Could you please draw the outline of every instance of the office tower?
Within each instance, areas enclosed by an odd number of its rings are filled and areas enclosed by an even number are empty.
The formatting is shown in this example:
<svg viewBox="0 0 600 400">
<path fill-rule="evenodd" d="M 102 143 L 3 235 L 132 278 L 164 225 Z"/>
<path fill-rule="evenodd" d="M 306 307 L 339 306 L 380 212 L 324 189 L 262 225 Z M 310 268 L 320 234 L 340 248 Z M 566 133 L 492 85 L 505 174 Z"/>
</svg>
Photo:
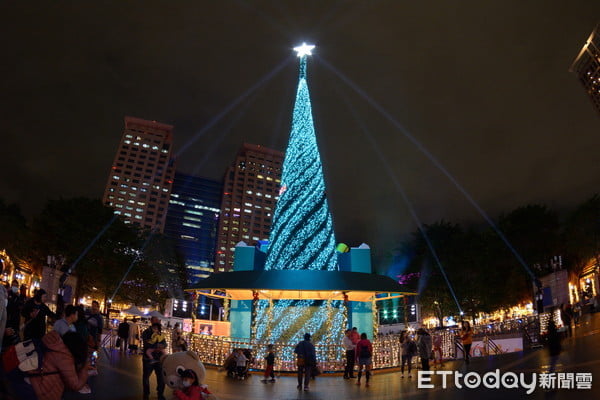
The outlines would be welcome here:
<svg viewBox="0 0 600 400">
<path fill-rule="evenodd" d="M 235 245 L 243 240 L 248 245 L 255 244 L 260 240 L 268 239 L 274 210 L 279 194 L 284 154 L 276 150 L 269 149 L 258 145 L 244 144 L 238 153 L 234 162 L 227 170 L 224 180 L 224 190 L 221 205 L 221 215 L 219 223 L 217 251 L 215 265 L 215 272 L 229 271 L 233 266 L 233 260 Z"/>
<path fill-rule="evenodd" d="M 600 113 L 600 24 L 591 34 L 575 60 L 571 66 L 570 71 L 576 74 L 579 80 L 588 94 L 597 111 Z"/>
<path fill-rule="evenodd" d="M 184 259 L 188 274 L 188 284 L 196 284 L 199 280 L 207 277 L 214 270 L 215 250 L 217 239 L 217 232 L 223 188 L 222 182 L 191 176 L 176 172 L 170 198 L 164 233 L 175 241 L 177 249 Z"/>
<path fill-rule="evenodd" d="M 159 233 L 163 232 L 167 210 L 174 174 L 174 161 L 171 157 L 172 151 L 172 136 L 173 126 L 165 124 L 132 117 L 125 117 L 125 128 L 113 162 L 103 197 L 103 202 L 114 209 L 116 214 L 121 215 L 125 221 Z"/>
</svg>

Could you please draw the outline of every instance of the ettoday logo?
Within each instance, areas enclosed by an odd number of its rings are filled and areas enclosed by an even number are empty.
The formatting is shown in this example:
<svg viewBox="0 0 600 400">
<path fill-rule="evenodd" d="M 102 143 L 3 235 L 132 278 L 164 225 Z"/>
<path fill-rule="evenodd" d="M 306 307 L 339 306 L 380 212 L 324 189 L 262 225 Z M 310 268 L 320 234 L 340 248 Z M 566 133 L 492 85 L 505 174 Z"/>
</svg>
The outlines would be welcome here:
<svg viewBox="0 0 600 400">
<path fill-rule="evenodd" d="M 509 372 L 501 373 L 499 369 L 481 375 L 476 372 L 469 372 L 465 374 L 457 371 L 418 371 L 418 378 L 417 387 L 421 389 L 432 389 L 436 387 L 432 382 L 432 375 L 440 375 L 442 378 L 442 388 L 447 388 L 449 382 L 453 382 L 455 387 L 459 389 L 467 388 L 474 389 L 483 386 L 490 389 L 524 389 L 527 394 L 531 394 L 538 386 L 543 389 L 591 389 L 592 377 L 592 373 L 533 373 L 529 374 Z"/>
</svg>

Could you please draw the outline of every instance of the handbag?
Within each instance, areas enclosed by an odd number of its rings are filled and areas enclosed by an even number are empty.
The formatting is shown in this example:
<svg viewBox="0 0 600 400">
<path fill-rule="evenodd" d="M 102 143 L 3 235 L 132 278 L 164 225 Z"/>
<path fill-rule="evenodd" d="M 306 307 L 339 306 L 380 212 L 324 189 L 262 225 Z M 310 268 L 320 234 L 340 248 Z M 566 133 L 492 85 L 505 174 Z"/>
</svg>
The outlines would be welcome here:
<svg viewBox="0 0 600 400">
<path fill-rule="evenodd" d="M 305 359 L 302 357 L 298 357 L 297 360 L 297 366 L 299 367 L 303 367 L 307 364 L 305 364 Z"/>
</svg>

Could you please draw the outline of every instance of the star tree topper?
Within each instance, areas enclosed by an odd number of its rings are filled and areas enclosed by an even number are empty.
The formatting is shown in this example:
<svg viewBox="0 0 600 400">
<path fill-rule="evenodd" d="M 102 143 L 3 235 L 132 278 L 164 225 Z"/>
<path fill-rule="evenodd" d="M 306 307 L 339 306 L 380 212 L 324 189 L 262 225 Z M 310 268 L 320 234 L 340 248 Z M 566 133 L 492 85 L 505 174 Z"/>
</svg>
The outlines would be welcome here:
<svg viewBox="0 0 600 400">
<path fill-rule="evenodd" d="M 303 57 L 308 55 L 312 55 L 312 51 L 315 47 L 315 45 L 307 45 L 304 41 L 303 44 L 294 48 L 294 51 L 296 51 L 298 57 Z"/>
</svg>

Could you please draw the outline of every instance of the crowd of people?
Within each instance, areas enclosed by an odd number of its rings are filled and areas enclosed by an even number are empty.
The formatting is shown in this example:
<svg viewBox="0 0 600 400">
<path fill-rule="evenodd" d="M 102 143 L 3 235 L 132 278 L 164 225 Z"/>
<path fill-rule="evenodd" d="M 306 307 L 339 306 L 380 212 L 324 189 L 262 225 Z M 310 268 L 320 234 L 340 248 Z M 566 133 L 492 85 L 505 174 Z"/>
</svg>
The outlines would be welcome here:
<svg viewBox="0 0 600 400">
<path fill-rule="evenodd" d="M 62 398 L 65 390 L 74 390 L 84 394 L 92 392 L 87 382 L 88 377 L 97 373 L 91 362 L 100 345 L 103 322 L 98 302 L 93 302 L 90 310 L 84 310 L 84 306 L 67 304 L 58 314 L 46 305 L 48 295 L 44 289 L 35 290 L 32 297 L 27 297 L 27 288 L 14 279 L 8 287 L 0 286 L 0 326 L 0 352 L 2 356 L 2 378 L 0 384 L 0 394 L 13 395 L 16 390 L 20 398 L 58 400 Z M 30 368 L 22 371 L 23 361 L 16 356 L 19 349 L 28 349 L 27 355 Z"/>
<path fill-rule="evenodd" d="M 67 389 L 89 394 L 91 390 L 87 383 L 89 376 L 97 373 L 94 361 L 101 343 L 104 321 L 98 301 L 93 301 L 89 311 L 80 305 L 67 305 L 57 314 L 46 305 L 47 293 L 42 289 L 37 289 L 29 299 L 26 289 L 15 280 L 8 289 L 0 285 L 0 304 L 6 304 L 0 311 L 0 352 L 8 353 L 19 344 L 34 346 L 35 351 L 44 353 L 39 364 L 23 375 L 16 374 L 11 371 L 0 371 L 11 381 L 0 382 L 8 392 L 17 386 L 21 398 L 59 400 Z M 166 354 L 169 340 L 173 352 L 187 351 L 187 345 L 181 326 L 177 323 L 167 334 L 158 318 L 153 317 L 146 328 L 135 318 L 122 320 L 117 329 L 117 346 L 123 354 L 141 354 L 143 371 L 142 383 L 144 400 L 150 397 L 150 376 L 155 373 L 157 395 L 159 400 L 164 400 L 165 383 L 160 358 Z M 413 360 L 418 356 L 421 370 L 429 371 L 430 361 L 443 366 L 441 335 L 431 335 L 424 327 L 413 332 L 402 331 L 399 338 L 401 358 L 400 377 L 412 378 Z M 354 327 L 345 331 L 341 346 L 345 352 L 346 360 L 343 379 L 356 379 L 356 385 L 370 386 L 373 366 L 373 346 L 366 333 L 359 334 L 358 329 Z M 298 389 L 308 391 L 311 380 L 320 373 L 318 366 L 315 346 L 311 341 L 311 334 L 307 332 L 294 349 L 296 358 Z M 582 311 L 577 306 L 566 305 L 560 309 L 560 316 L 564 325 L 562 334 L 551 318 L 546 338 L 553 370 L 562 349 L 561 340 L 572 335 L 572 326 L 577 323 Z M 244 379 L 248 376 L 251 364 L 255 361 L 250 349 L 233 349 L 225 364 L 229 375 L 238 379 Z M 474 331 L 468 321 L 462 321 L 460 330 L 456 332 L 461 344 L 465 365 L 470 363 Z M 263 383 L 276 382 L 274 370 L 277 355 L 271 343 L 264 354 L 265 364 Z M 184 390 L 174 394 L 183 400 L 197 391 L 198 379 L 193 373 L 186 372 L 181 379 L 189 384 Z"/>
</svg>

